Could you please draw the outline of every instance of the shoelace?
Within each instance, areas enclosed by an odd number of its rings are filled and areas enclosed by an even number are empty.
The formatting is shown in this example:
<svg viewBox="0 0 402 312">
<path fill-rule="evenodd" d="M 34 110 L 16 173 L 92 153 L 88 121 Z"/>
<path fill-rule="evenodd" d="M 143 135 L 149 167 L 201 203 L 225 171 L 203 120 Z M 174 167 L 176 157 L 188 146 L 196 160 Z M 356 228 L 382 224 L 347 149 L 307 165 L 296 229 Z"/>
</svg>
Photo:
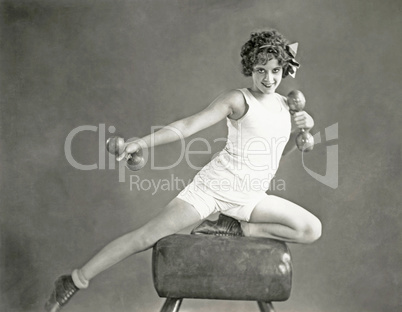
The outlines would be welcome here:
<svg viewBox="0 0 402 312">
<path fill-rule="evenodd" d="M 62 282 L 63 291 L 59 302 L 60 306 L 62 306 L 67 303 L 72 296 L 76 293 L 78 289 L 72 284 L 72 281 L 70 281 L 67 279 Z"/>
<path fill-rule="evenodd" d="M 237 221 L 231 220 L 229 224 L 227 226 L 224 224 L 228 222 L 226 221 L 222 222 L 223 228 L 227 228 L 226 229 L 225 231 L 220 231 L 216 234 L 219 236 L 241 236 L 241 230 L 238 229 L 240 226 Z"/>
<path fill-rule="evenodd" d="M 66 293 L 65 293 L 61 300 L 61 303 L 59 304 L 63 305 L 69 300 L 76 291 L 75 289 L 71 289 Z"/>
</svg>

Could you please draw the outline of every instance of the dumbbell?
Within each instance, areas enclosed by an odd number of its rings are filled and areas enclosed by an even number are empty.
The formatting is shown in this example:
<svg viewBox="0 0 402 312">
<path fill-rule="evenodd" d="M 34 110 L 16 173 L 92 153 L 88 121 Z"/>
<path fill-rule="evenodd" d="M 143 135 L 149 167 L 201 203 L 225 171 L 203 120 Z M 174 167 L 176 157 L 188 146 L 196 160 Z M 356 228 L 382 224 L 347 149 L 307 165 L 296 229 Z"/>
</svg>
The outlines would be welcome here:
<svg viewBox="0 0 402 312">
<path fill-rule="evenodd" d="M 302 111 L 304 109 L 306 102 L 305 98 L 302 92 L 298 90 L 292 90 L 287 96 L 287 100 L 290 111 L 292 115 L 296 112 Z M 309 132 L 309 131 L 305 129 L 301 129 L 299 133 L 296 138 L 296 144 L 299 150 L 307 152 L 312 150 L 314 146 L 314 140 L 313 136 Z"/>
<path fill-rule="evenodd" d="M 135 153 L 129 154 L 125 157 L 126 159 L 126 167 L 133 171 L 137 171 L 141 169 L 145 165 L 145 161 L 143 155 L 142 149 L 141 149 Z M 125 143 L 123 138 L 119 137 L 115 136 L 117 137 L 112 137 L 107 140 L 106 143 L 106 148 L 108 152 L 116 156 L 116 157 L 120 155 L 124 152 L 125 147 Z"/>
</svg>

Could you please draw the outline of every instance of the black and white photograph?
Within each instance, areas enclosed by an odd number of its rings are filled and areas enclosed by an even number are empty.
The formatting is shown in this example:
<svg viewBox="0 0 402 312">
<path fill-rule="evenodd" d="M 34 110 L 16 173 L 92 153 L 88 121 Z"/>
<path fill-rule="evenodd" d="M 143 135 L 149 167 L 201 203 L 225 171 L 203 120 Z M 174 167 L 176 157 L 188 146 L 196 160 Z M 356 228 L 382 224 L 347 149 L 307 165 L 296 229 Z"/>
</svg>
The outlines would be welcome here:
<svg viewBox="0 0 402 312">
<path fill-rule="evenodd" d="M 0 0 L 0 311 L 9 312 L 233 312 L 242 311 L 281 312 L 402 312 L 402 107 L 402 39 L 402 1 L 393 0 Z"/>
</svg>

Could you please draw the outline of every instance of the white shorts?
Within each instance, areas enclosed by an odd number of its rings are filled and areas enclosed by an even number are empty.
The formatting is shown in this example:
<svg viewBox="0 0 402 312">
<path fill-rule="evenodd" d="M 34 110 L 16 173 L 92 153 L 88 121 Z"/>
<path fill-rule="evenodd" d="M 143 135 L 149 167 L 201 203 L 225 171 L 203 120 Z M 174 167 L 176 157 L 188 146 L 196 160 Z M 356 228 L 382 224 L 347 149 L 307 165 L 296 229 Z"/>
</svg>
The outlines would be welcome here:
<svg viewBox="0 0 402 312">
<path fill-rule="evenodd" d="M 207 218 L 211 214 L 219 212 L 223 214 L 234 218 L 241 221 L 249 221 L 252 213 L 256 205 L 263 199 L 269 195 L 264 193 L 253 200 L 246 204 L 240 204 L 232 203 L 215 198 L 213 195 L 208 194 L 202 189 L 192 182 L 176 196 L 183 200 L 192 205 L 197 211 L 200 215 L 202 219 Z"/>
</svg>

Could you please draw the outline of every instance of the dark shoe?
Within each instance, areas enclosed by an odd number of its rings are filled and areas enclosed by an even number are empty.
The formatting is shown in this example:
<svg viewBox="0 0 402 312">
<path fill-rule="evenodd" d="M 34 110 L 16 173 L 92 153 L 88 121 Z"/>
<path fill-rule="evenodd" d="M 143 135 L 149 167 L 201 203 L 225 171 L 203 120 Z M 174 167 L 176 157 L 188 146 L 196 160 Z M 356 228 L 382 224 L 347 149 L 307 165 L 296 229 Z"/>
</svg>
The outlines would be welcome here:
<svg viewBox="0 0 402 312">
<path fill-rule="evenodd" d="M 71 275 L 65 275 L 58 278 L 55 282 L 55 287 L 49 299 L 45 305 L 45 310 L 48 312 L 55 312 L 60 310 L 71 298 L 79 289 L 74 285 Z"/>
<path fill-rule="evenodd" d="M 192 230 L 191 234 L 217 235 L 218 236 L 245 236 L 241 228 L 240 222 L 235 219 L 225 215 L 220 214 L 218 220 L 214 221 L 206 220 L 197 227 Z"/>
</svg>

